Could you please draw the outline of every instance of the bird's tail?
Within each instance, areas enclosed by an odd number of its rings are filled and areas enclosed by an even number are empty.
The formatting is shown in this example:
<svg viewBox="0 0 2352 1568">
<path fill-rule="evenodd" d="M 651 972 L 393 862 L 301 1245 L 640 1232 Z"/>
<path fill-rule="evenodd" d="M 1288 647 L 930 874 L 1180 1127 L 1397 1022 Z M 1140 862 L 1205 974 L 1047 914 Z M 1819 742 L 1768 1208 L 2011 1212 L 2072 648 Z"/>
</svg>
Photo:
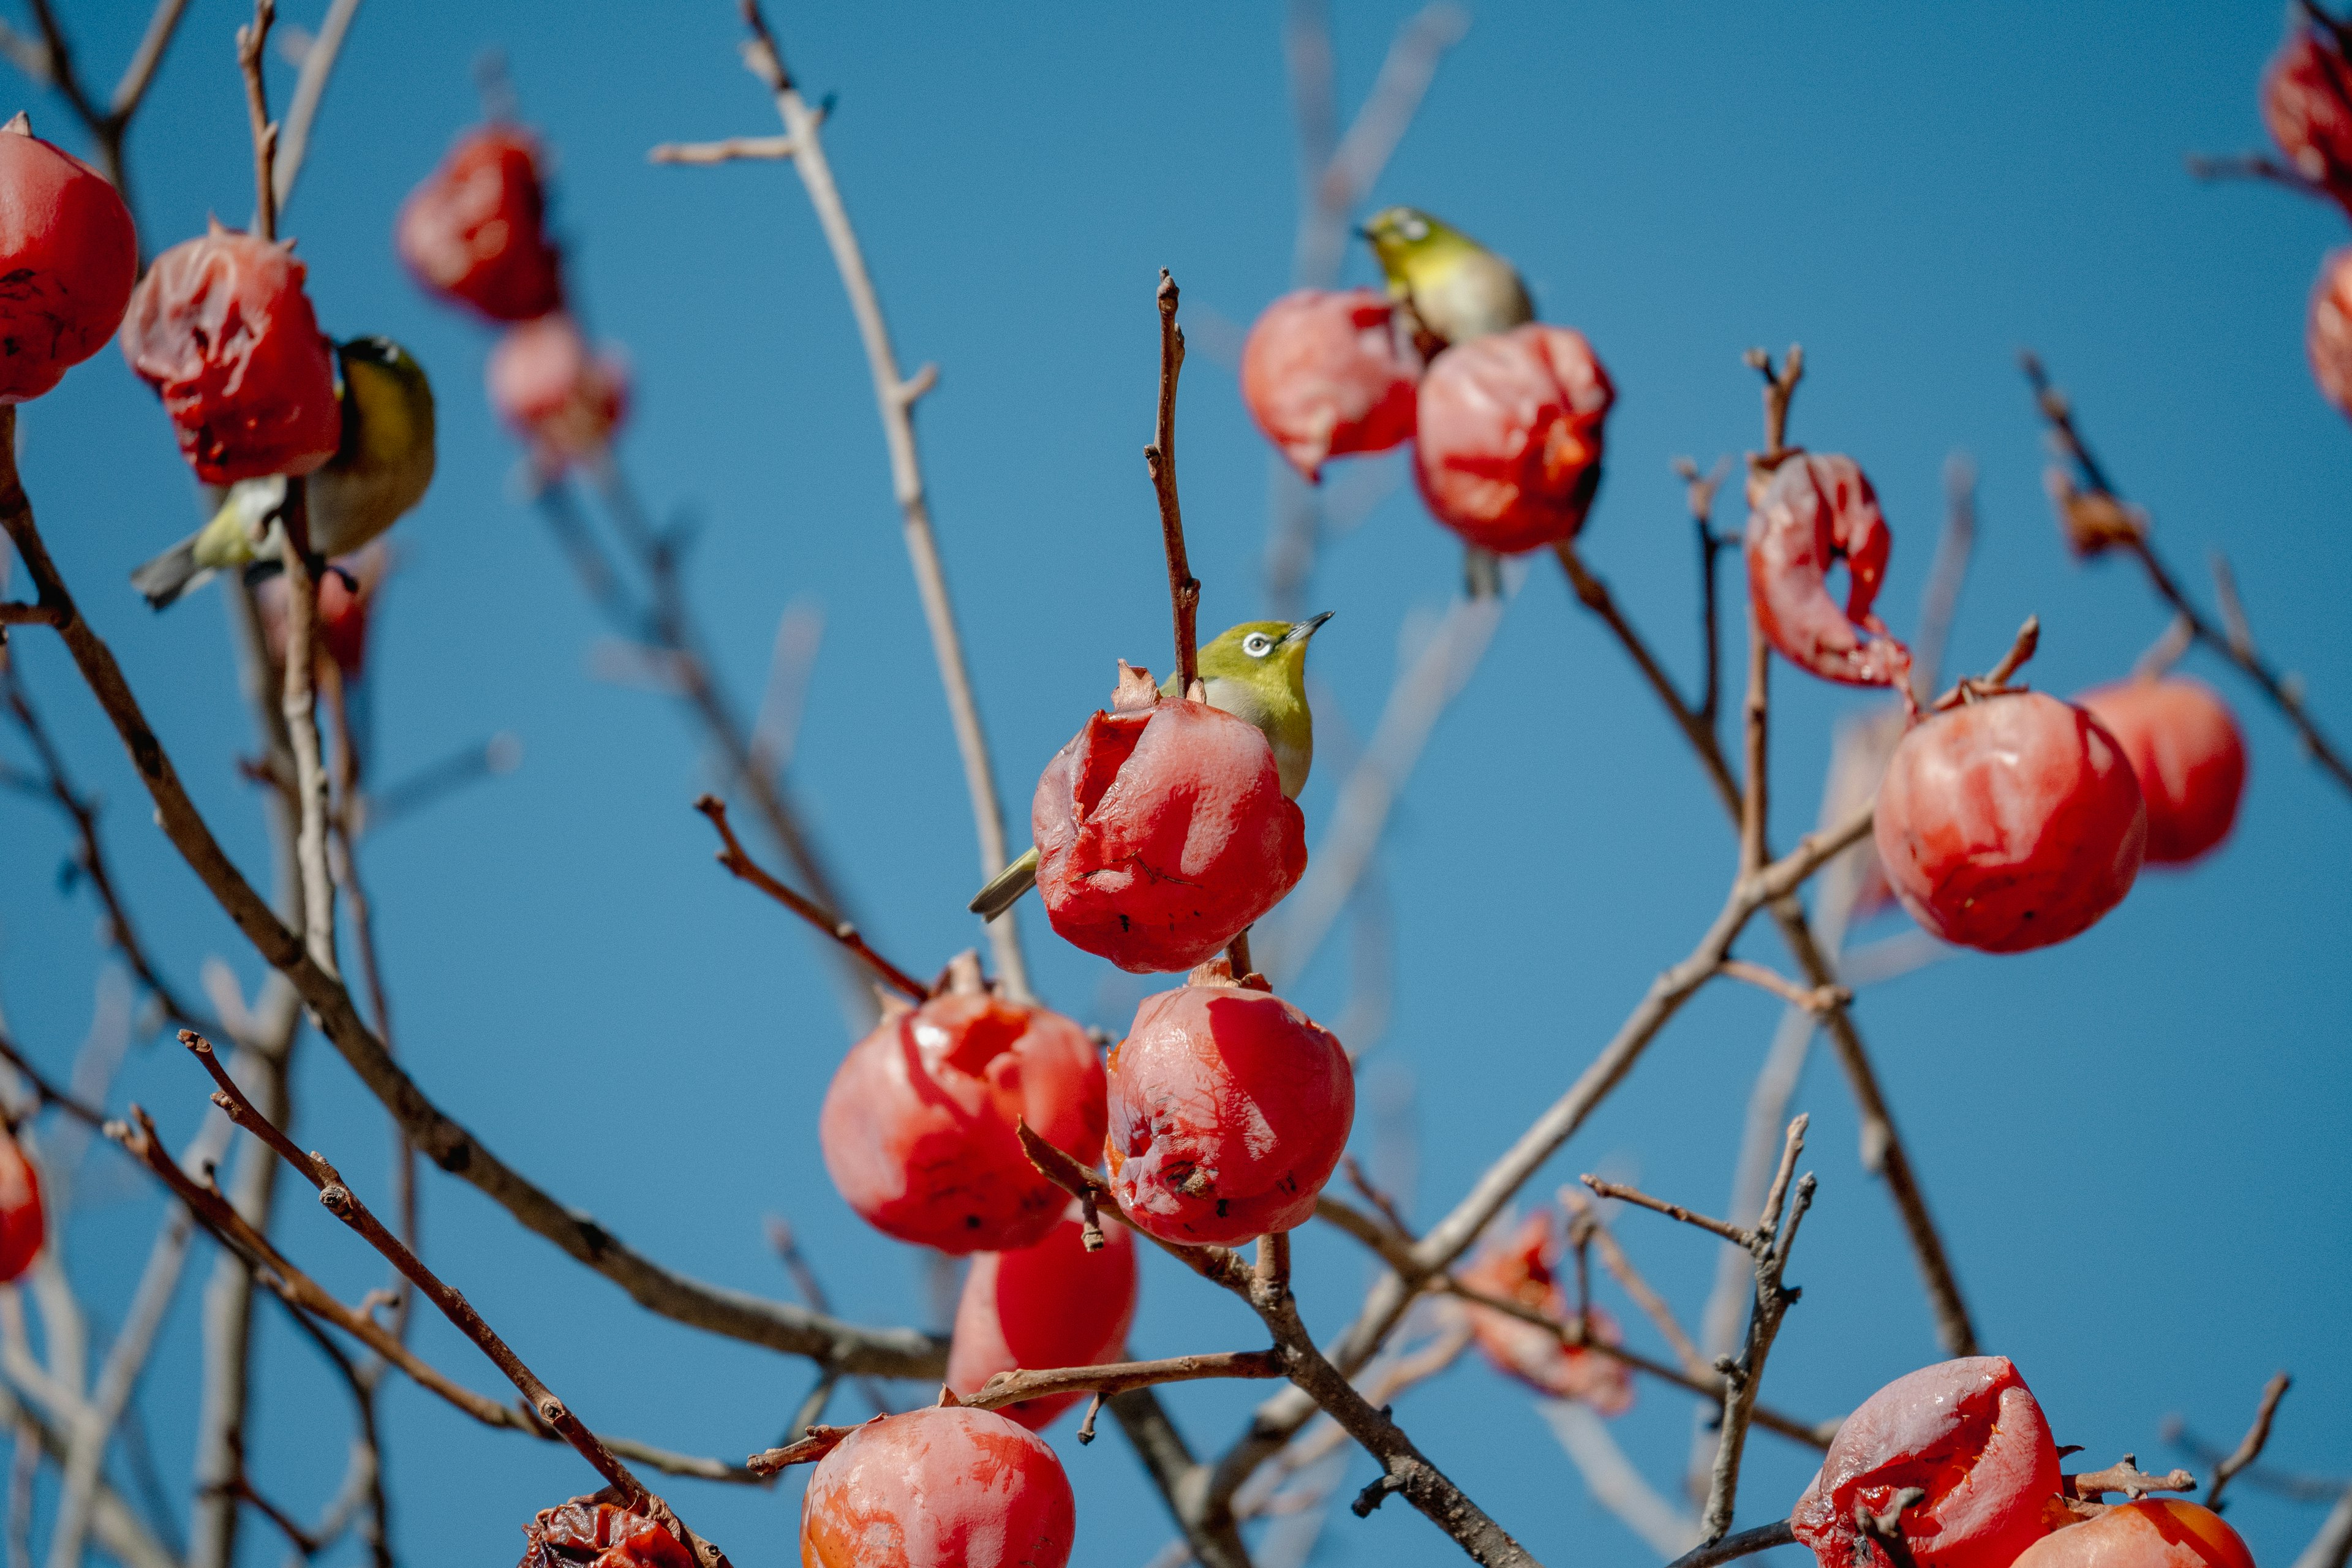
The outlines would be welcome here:
<svg viewBox="0 0 2352 1568">
<path fill-rule="evenodd" d="M 201 565 L 196 559 L 200 533 L 191 536 L 137 568 L 131 575 L 131 584 L 146 596 L 152 608 L 160 611 L 211 575 L 211 568 Z"/>
<path fill-rule="evenodd" d="M 994 877 L 974 896 L 968 907 L 986 921 L 992 921 L 1003 914 L 1035 884 L 1039 864 L 1038 851 L 1033 847 Z"/>
</svg>

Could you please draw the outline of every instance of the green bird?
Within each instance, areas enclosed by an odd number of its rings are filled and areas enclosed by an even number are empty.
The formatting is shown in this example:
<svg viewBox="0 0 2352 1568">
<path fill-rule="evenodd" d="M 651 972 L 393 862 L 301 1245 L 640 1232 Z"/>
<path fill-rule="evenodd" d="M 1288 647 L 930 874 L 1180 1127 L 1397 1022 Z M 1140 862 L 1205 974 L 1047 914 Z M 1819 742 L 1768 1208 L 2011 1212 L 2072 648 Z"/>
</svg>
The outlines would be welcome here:
<svg viewBox="0 0 2352 1568">
<path fill-rule="evenodd" d="M 1236 624 L 1198 651 L 1197 668 L 1211 706 L 1254 724 L 1265 735 L 1273 752 L 1283 795 L 1295 799 L 1306 784 L 1313 757 L 1312 719 L 1303 684 L 1307 643 L 1334 612 L 1325 612 L 1302 622 L 1263 621 Z M 997 919 L 1034 885 L 1039 863 L 1038 851 L 1033 847 L 989 881 L 968 906 L 989 921 Z M 1160 687 L 1163 697 L 1179 696 L 1173 674 Z"/>
<path fill-rule="evenodd" d="M 1535 307 L 1516 267 L 1462 232 L 1418 209 L 1396 205 L 1374 215 L 1359 231 L 1373 249 L 1392 297 L 1408 303 L 1427 331 L 1448 346 L 1511 329 L 1535 319 Z"/>
<path fill-rule="evenodd" d="M 311 546 L 321 558 L 349 554 L 381 534 L 422 499 L 435 472 L 435 399 L 424 371 L 405 350 L 383 336 L 369 336 L 340 343 L 341 433 L 338 452 L 307 479 L 307 511 Z M 278 515 L 285 499 L 286 479 L 274 476 L 239 481 L 228 489 L 214 517 L 202 530 L 133 571 L 131 582 L 159 611 L 223 568 L 268 567 L 277 557 Z"/>
</svg>

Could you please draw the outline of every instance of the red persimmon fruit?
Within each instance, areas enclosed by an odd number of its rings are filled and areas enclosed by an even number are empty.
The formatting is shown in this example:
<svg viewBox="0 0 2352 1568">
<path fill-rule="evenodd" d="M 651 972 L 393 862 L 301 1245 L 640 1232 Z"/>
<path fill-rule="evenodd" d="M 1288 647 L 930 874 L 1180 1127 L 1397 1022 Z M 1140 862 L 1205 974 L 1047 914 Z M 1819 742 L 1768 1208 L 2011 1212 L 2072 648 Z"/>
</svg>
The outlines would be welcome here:
<svg viewBox="0 0 2352 1568">
<path fill-rule="evenodd" d="M 2265 126 L 2294 171 L 2321 186 L 2340 202 L 2352 201 L 2352 67 L 2333 37 L 2300 19 L 2291 24 L 2286 37 L 2266 68 L 2261 87 L 2261 106 Z"/>
<path fill-rule="evenodd" d="M 897 1239 L 957 1254 L 1028 1247 L 1051 1233 L 1066 1207 L 1066 1198 L 1025 1157 L 1014 1130 L 1020 1121 L 1085 1163 L 1097 1160 L 1106 1126 L 1104 1069 L 1093 1044 L 1076 1024 L 1044 1008 L 985 994 L 949 994 L 895 1014 L 851 1049 L 831 1083 L 821 1112 L 820 1139 L 826 1167 L 842 1195 L 865 1220 Z"/>
<path fill-rule="evenodd" d="M 1823 1568 L 1890 1568 L 1890 1558 L 1854 1523 L 1857 1504 L 1882 1514 L 1896 1493 L 1913 1486 L 1926 1489 L 1926 1499 L 1902 1512 L 1900 1526 L 1918 1568 L 2006 1568 L 2051 1528 L 2043 1506 L 2058 1495 L 2060 1461 L 2042 1412 L 2011 1363 L 2003 1356 L 1961 1358 L 1919 1369 L 1881 1388 L 1847 1417 L 1790 1516 L 1791 1527 Z"/>
<path fill-rule="evenodd" d="M 628 381 L 626 363 L 615 353 L 593 352 L 570 315 L 559 312 L 511 328 L 501 335 L 487 363 L 486 376 L 490 401 L 505 422 L 530 443 L 541 470 L 552 473 L 604 449 L 627 412 Z"/>
<path fill-rule="evenodd" d="M 2352 417 L 2352 246 L 2333 250 L 2326 257 L 2310 304 L 2306 338 L 2307 357 L 2315 381 L 2329 403 Z"/>
<path fill-rule="evenodd" d="M 1473 545 L 1507 555 L 1572 538 L 1580 527 L 1601 480 L 1604 421 L 1613 401 L 1613 386 L 1585 337 L 1571 330 L 1529 322 L 1505 332 L 1472 340 L 1436 354 L 1421 382 L 1416 410 L 1416 477 L 1425 502 L 1438 521 Z"/>
<path fill-rule="evenodd" d="M 318 652 L 331 660 L 346 680 L 357 680 L 363 671 L 368 627 L 375 595 L 390 568 L 390 551 L 380 538 L 349 555 L 331 562 L 320 582 L 318 603 Z M 283 667 L 287 632 L 285 579 L 274 575 L 256 586 L 255 597 L 272 660 Z"/>
<path fill-rule="evenodd" d="M 1844 456 L 1801 454 L 1783 460 L 1757 496 L 1747 526 L 1745 549 L 1752 608 L 1764 636 L 1789 661 L 1822 678 L 1846 684 L 1902 687 L 1907 680 L 1911 657 L 1873 612 L 1891 549 L 1891 536 L 1874 490 L 1856 463 Z M 1842 560 L 1849 576 L 1847 605 L 1841 610 L 1828 590 L 1826 574 Z"/>
<path fill-rule="evenodd" d="M 1564 1344 L 1558 1335 L 1541 1326 L 1475 1303 L 1465 1308 L 1475 1344 L 1497 1370 L 1549 1396 L 1583 1401 L 1604 1417 L 1624 1414 L 1634 1403 L 1631 1370 L 1626 1363 L 1591 1350 Z M 1557 1322 L 1569 1321 L 1572 1309 L 1558 1273 L 1562 1242 L 1551 1210 L 1540 1210 L 1496 1231 L 1458 1275 L 1465 1286 L 1537 1310 Z M 1591 1339 L 1610 1346 L 1622 1342 L 1622 1331 L 1612 1316 L 1597 1307 L 1589 1311 Z"/>
<path fill-rule="evenodd" d="M 30 132 L 28 118 L 20 113 L 0 129 L 0 404 L 18 404 L 51 391 L 68 369 L 96 353 L 121 323 L 138 273 L 137 241 L 132 221 L 115 188 L 98 171 Z"/>
<path fill-rule="evenodd" d="M 1082 1221 L 1067 1214 L 1044 1239 L 1026 1247 L 976 1255 L 967 1271 L 953 1326 L 946 1383 L 956 1394 L 970 1395 L 999 1372 L 1098 1364 L 1120 1359 L 1137 1302 L 1138 1273 L 1132 1233 L 1107 1216 L 1101 1226 L 1104 1245 L 1093 1254 L 1084 1248 Z M 1000 1413 L 1034 1431 L 1042 1431 L 1082 1396 L 1074 1393 L 1033 1399 L 1002 1408 Z"/>
<path fill-rule="evenodd" d="M 463 135 L 440 165 L 404 202 L 396 221 L 395 244 L 400 258 L 420 283 L 499 322 L 531 321 L 562 307 L 559 254 L 546 237 L 543 192 L 537 140 L 517 127 L 494 123 Z"/>
<path fill-rule="evenodd" d="M 0 1282 L 14 1280 L 25 1273 L 40 1250 L 45 1236 L 45 1217 L 36 1170 L 14 1138 L 0 1131 Z"/>
<path fill-rule="evenodd" d="M 1108 1070 L 1108 1167 L 1114 1194 L 1130 1224 L 1166 1242 L 1230 1245 L 1297 1226 L 1314 1213 L 1317 1198 L 1343 1152 L 1352 1123 L 1355 1096 L 1352 1068 L 1339 1041 L 1294 1005 L 1266 991 L 1236 983 L 1222 957 L 1195 970 L 1185 987 L 1145 998 L 1126 1039 L 1112 1050 Z"/>
<path fill-rule="evenodd" d="M 2020 690 L 1990 695 L 1927 718 L 1905 735 L 1891 757 L 1877 796 L 1874 837 L 1882 865 L 1899 900 L 1925 930 L 1947 942 L 1993 952 L 2018 952 L 2063 941 L 2089 928 L 2128 892 L 2143 862 L 2148 819 L 2131 764 L 2114 738 L 2088 712 L 2044 694 Z"/>
<path fill-rule="evenodd" d="M 2231 1526 L 2210 1510 L 2182 1500 L 2152 1498 L 2111 1505 L 2090 1520 L 2066 1525 L 2035 1542 L 2018 1557 L 2011 1568 L 2255 1568 L 2250 1550 Z"/>
<path fill-rule="evenodd" d="M 540 1513 L 524 1530 L 528 1544 L 519 1568 L 698 1568 L 694 1555 L 661 1524 L 617 1504 L 591 1498 L 576 1499 Z"/>
<path fill-rule="evenodd" d="M 1054 1451 L 1030 1430 L 997 1413 L 944 1405 L 875 1419 L 855 1430 L 814 1467 L 804 1491 L 800 1535 L 803 1568 L 1065 1568 L 1075 1531 L 1075 1502 L 1068 1481 Z"/>
<path fill-rule="evenodd" d="M 2208 685 L 2186 677 L 2168 676 L 2159 679 L 2132 679 L 2086 691 L 2076 700 L 2114 738 L 2133 767 L 2147 813 L 2147 862 L 2179 865 L 2195 860 L 2217 847 L 2229 834 L 2236 817 L 2248 770 L 2245 747 L 2231 710 Z"/>
<path fill-rule="evenodd" d="M 1322 463 L 1330 457 L 1385 450 L 1412 438 L 1420 360 L 1397 321 L 1392 300 L 1370 289 L 1343 290 L 1302 289 L 1284 296 L 1266 308 L 1253 326 L 1242 350 L 1241 384 L 1244 401 L 1259 427 L 1309 482 L 1318 481 Z"/>
</svg>

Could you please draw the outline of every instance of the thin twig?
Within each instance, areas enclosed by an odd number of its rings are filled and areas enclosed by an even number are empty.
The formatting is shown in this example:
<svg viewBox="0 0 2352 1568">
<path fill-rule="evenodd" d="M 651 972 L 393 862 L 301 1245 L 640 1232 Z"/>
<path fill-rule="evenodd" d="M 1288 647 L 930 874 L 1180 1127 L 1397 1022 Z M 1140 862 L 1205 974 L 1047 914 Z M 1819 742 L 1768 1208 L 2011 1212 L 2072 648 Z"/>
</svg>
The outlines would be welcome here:
<svg viewBox="0 0 2352 1568">
<path fill-rule="evenodd" d="M 1188 696 L 1197 678 L 1197 615 L 1202 585 L 1190 571 L 1175 471 L 1174 437 L 1177 388 L 1184 356 L 1184 334 L 1176 321 L 1180 293 L 1168 268 L 1161 269 L 1156 297 L 1160 325 L 1158 388 L 1154 441 L 1144 451 L 1157 501 L 1169 581 L 1173 625 L 1177 690 Z"/>
<path fill-rule="evenodd" d="M 2255 1462 L 2267 1443 L 2277 1406 L 2291 1384 L 2290 1374 L 2280 1371 L 2266 1383 L 2253 1422 L 2236 1449 L 2216 1466 L 2202 1506 L 2218 1510 L 2223 1491 L 2231 1480 Z"/>
<path fill-rule="evenodd" d="M 1667 1564 L 1667 1568 L 1716 1568 L 1718 1564 L 1796 1542 L 1790 1522 L 1785 1519 L 1703 1543 Z"/>
<path fill-rule="evenodd" d="M 1736 1363 L 1721 1367 L 1730 1386 L 1724 1399 L 1721 1435 L 1702 1522 L 1703 1539 L 1718 1542 L 1727 1534 L 1733 1518 L 1747 1431 L 1753 1415 L 1767 1357 L 1789 1308 L 1796 1302 L 1799 1292 L 1784 1284 L 1785 1272 L 1799 1226 L 1811 1201 L 1816 1181 L 1810 1173 L 1796 1182 L 1791 1198 L 1790 1178 L 1802 1148 L 1807 1118 L 1801 1115 L 1790 1124 L 1782 1161 L 1748 1247 L 1755 1259 L 1755 1295 L 1746 1342 Z"/>
<path fill-rule="evenodd" d="M 648 151 L 648 162 L 659 164 L 706 166 L 743 160 L 778 161 L 793 157 L 797 148 L 789 135 L 736 137 L 704 142 L 673 142 L 658 144 Z"/>
<path fill-rule="evenodd" d="M 1559 1193 L 1563 1205 L 1587 1226 L 1591 1245 L 1599 1250 L 1604 1267 L 1670 1344 L 1685 1373 L 1696 1376 L 1709 1371 L 1708 1363 L 1678 1321 L 1672 1309 L 1632 1263 L 1601 1214 L 1582 1193 L 1564 1185 Z"/>
<path fill-rule="evenodd" d="M 1820 986 L 1809 988 L 1799 985 L 1765 966 L 1737 959 L 1726 961 L 1721 971 L 1725 977 L 1738 980 L 1763 990 L 1791 1005 L 1818 1016 L 1852 1002 L 1852 991 L 1843 986 Z"/>
<path fill-rule="evenodd" d="M 718 862 L 739 879 L 751 883 L 837 942 L 892 986 L 918 1002 L 929 996 L 930 989 L 875 951 L 854 925 L 780 881 L 751 858 L 730 825 L 724 802 L 707 794 L 695 802 L 696 809 L 710 820 L 725 846 L 716 858 Z"/>
<path fill-rule="evenodd" d="M 1744 1247 L 1752 1247 L 1756 1233 L 1727 1223 L 1655 1197 L 1633 1188 L 1605 1181 L 1587 1173 L 1580 1178 L 1583 1184 L 1600 1197 L 1627 1202 L 1687 1224 Z"/>
</svg>

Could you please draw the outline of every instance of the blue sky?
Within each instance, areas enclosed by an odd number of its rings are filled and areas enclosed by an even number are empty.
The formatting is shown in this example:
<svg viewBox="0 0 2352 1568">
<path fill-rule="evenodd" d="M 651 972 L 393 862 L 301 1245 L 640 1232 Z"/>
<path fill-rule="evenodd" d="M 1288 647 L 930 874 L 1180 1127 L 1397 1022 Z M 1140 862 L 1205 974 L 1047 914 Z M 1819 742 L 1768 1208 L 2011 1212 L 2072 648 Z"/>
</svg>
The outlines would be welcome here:
<svg viewBox="0 0 2352 1568">
<path fill-rule="evenodd" d="M 688 808 L 712 777 L 693 733 L 656 694 L 597 678 L 601 626 L 514 498 L 515 447 L 487 412 L 472 323 L 421 297 L 388 244 L 399 198 L 477 114 L 470 64 L 501 46 L 559 161 L 558 220 L 595 331 L 625 346 L 638 388 L 621 456 L 661 515 L 699 521 L 688 579 L 730 685 L 757 694 L 780 616 L 821 611 L 824 630 L 792 767 L 869 931 L 926 972 L 973 941 L 973 853 L 951 741 L 898 530 L 859 346 L 797 181 L 781 165 L 669 171 L 644 151 L 659 141 L 775 130 L 772 110 L 736 62 L 734 7 L 481 1 L 360 15 L 289 220 L 329 331 L 386 331 L 435 374 L 442 466 L 398 537 L 372 677 L 380 778 L 509 730 L 522 767 L 394 826 L 366 847 L 404 1051 L 443 1106 L 559 1194 L 667 1263 L 737 1287 L 787 1292 L 761 1218 L 787 1213 L 849 1315 L 898 1322 L 925 1310 L 909 1257 L 853 1218 L 827 1184 L 814 1141 L 816 1104 L 847 1040 L 809 942 L 710 864 L 707 826 Z M 2225 550 L 2265 647 L 2352 733 L 2351 537 L 2339 526 L 2351 432 L 2302 362 L 2304 302 L 2338 216 L 2266 186 L 2200 186 L 2181 155 L 2252 147 L 2276 5 L 1866 7 L 1475 4 L 1373 203 L 1407 201 L 1458 220 L 1523 267 L 1545 316 L 1591 337 L 1619 390 L 1587 554 L 1688 679 L 1696 669 L 1687 527 L 1667 461 L 1738 452 L 1759 439 L 1741 349 L 1805 344 L 1794 437 L 1856 456 L 1885 501 L 1897 542 L 1885 605 L 1907 630 L 1941 510 L 1948 453 L 1981 468 L 1980 541 L 1953 657 L 1989 666 L 2029 612 L 2043 619 L 2032 680 L 2063 693 L 2118 675 L 2163 627 L 2142 582 L 2122 564 L 2077 566 L 2051 523 L 2039 437 L 2013 355 L 2037 348 L 2128 493 L 2152 509 L 2162 548 L 2200 585 Z M 775 17 L 813 93 L 838 93 L 826 140 L 904 358 L 942 369 L 919 416 L 932 500 L 1003 785 L 1019 816 L 1037 768 L 1105 697 L 1118 656 L 1164 668 L 1161 560 L 1139 452 L 1150 419 L 1156 268 L 1184 287 L 1194 358 L 1183 384 L 1179 459 L 1204 626 L 1258 613 L 1267 472 L 1213 328 L 1244 322 L 1288 285 L 1296 186 L 1278 7 L 812 7 Z M 2352 1378 L 2343 1358 L 2352 809 L 2231 672 L 2191 657 L 2243 719 L 2253 774 L 2236 837 L 2188 873 L 2151 874 L 2103 925 L 2072 944 L 2015 959 L 1957 958 L 1865 994 L 1859 1015 L 1988 1343 L 2023 1367 L 2063 1442 L 2171 1463 L 2168 1412 L 2231 1440 L 2281 1366 L 2296 1384 L 2271 1456 L 2323 1473 L 2352 1470 Z M 1734 846 L 1695 769 L 1617 650 L 1540 563 L 1470 687 L 1438 726 L 1381 857 L 1394 1011 L 1365 1068 L 1366 1105 L 1402 1103 L 1418 1145 L 1414 1213 L 1427 1219 L 1580 1069 L 1718 907 Z M 259 875 L 267 855 L 235 758 L 250 745 L 216 595 L 152 616 L 121 580 L 184 531 L 192 488 L 152 399 L 110 350 L 26 413 L 25 471 L 47 538 L 224 839 Z M 427 1246 L 438 1266 L 583 1415 L 681 1448 L 738 1455 L 773 1438 L 805 1387 L 802 1365 L 683 1332 L 563 1260 L 467 1188 L 428 1181 Z M 1832 1063 L 1803 1079 L 1822 1189 L 1791 1274 L 1808 1288 L 1771 1363 L 1769 1397 L 1810 1416 L 1937 1356 L 1889 1203 L 1858 1164 L 1852 1107 Z M 1720 1206 L 1748 1085 L 1777 1017 L 1760 993 L 1719 986 L 1684 1016 L 1538 1181 L 1605 1169 L 1685 1201 Z M 1406 485 L 1333 543 L 1318 566 L 1326 763 L 1302 798 L 1312 841 L 1328 822 L 1349 733 L 1368 734 L 1415 627 L 1444 609 L 1458 555 Z M 1585 1495 L 1537 1412 L 1483 1367 L 1466 1364 L 1400 1407 L 1433 1457 L 1549 1563 L 1643 1562 L 1647 1549 Z M 518 1551 L 517 1528 L 590 1479 L 570 1454 L 477 1427 L 417 1390 L 386 1396 L 398 1542 L 416 1561 Z M 199 0 L 132 138 L 141 216 L 154 244 L 242 217 L 251 200 L 230 37 L 239 7 Z M 62 824 L 36 805 L 0 801 L 0 986 L 12 1032 L 61 1068 L 86 1031 L 106 960 L 87 893 L 59 890 Z M 83 780 L 101 792 L 124 880 L 168 971 L 185 984 L 217 953 L 252 989 L 260 967 L 150 826 L 132 773 L 57 648 L 21 634 L 22 668 Z M 254 1469 L 272 1495 L 309 1512 L 341 1471 L 344 1415 L 328 1374 L 282 1322 L 267 1318 Z M 152 1192 L 104 1154 L 85 1182 L 68 1262 L 102 1325 L 126 1295 L 159 1211 Z M 1057 1434 L 1081 1500 L 1078 1562 L 1140 1563 L 1165 1539 L 1156 1503 L 1117 1436 L 1084 1449 Z M 1783 672 L 1778 682 L 1775 833 L 1791 840 L 1811 816 L 1832 725 L 1868 700 Z M 381 1117 L 331 1050 L 302 1046 L 298 1135 L 383 1194 Z M 1255 1343 L 1238 1306 L 1148 1264 L 1134 1345 L 1142 1355 Z M 140 1398 L 168 1485 L 189 1470 L 198 1294 L 193 1277 Z M 680 1510 L 745 1564 L 790 1560 L 794 1496 L 678 1484 Z M 1072 1015 L 1116 1030 L 1141 989 L 1023 916 L 1038 987 Z M 1687 1321 L 1715 1266 L 1709 1243 L 1643 1215 L 1617 1228 Z M 204 1108 L 194 1069 L 174 1049 L 135 1050 L 117 1090 L 184 1139 Z M 1422 1563 L 1450 1548 L 1400 1507 L 1327 1528 L 1321 1561 Z M 1688 1403 L 1653 1385 L 1616 1428 L 1633 1458 L 1663 1482 L 1689 1440 Z M 352 1296 L 378 1269 L 308 1205 L 289 1203 L 288 1247 Z M 1322 1236 L 1301 1238 L 1310 1321 L 1335 1327 L 1353 1309 L 1363 1265 Z M 1352 109 L 1409 6 L 1343 8 L 1339 79 Z M 2230 1513 L 2263 1562 L 2285 1561 L 2317 1512 L 2241 1489 Z M 107 77 L 135 39 L 143 7 L 68 6 L 83 55 Z M 1742 1522 L 1770 1517 L 1810 1466 L 1759 1437 Z M 1170 1397 L 1203 1447 L 1239 1429 L 1244 1390 L 1188 1388 Z M 1333 1017 L 1346 1005 L 1345 932 L 1294 989 Z M 495 1373 L 440 1323 L 418 1343 L 472 1385 Z M 39 128 L 67 137 L 55 102 L 17 88 Z"/>
</svg>

